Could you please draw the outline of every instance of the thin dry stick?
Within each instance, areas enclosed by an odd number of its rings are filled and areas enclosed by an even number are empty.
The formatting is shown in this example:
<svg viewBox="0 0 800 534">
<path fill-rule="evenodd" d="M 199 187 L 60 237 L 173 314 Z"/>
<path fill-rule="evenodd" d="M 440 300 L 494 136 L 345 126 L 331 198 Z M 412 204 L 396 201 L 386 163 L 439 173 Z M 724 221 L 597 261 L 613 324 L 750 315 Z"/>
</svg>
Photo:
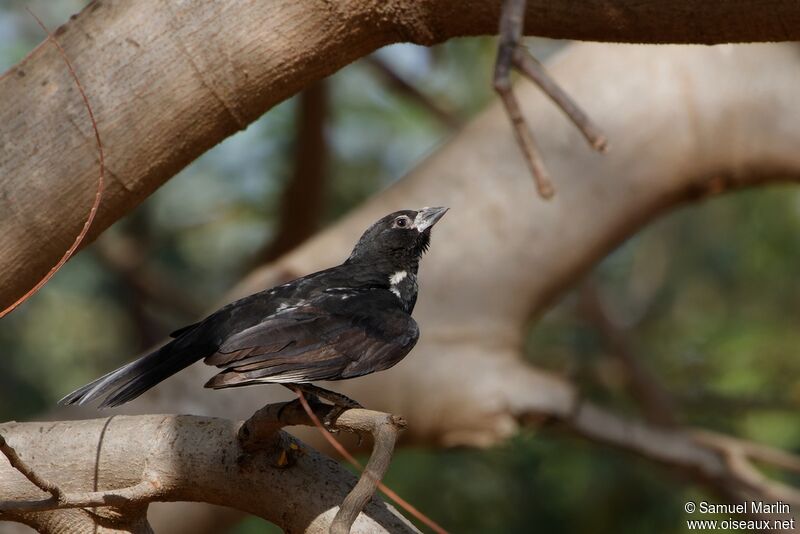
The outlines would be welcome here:
<svg viewBox="0 0 800 534">
<path fill-rule="evenodd" d="M 353 523 L 366 504 L 374 495 L 378 484 L 385 474 L 390 464 L 399 431 L 406 426 L 402 419 L 385 413 L 380 421 L 373 420 L 372 432 L 374 440 L 373 450 L 365 468 L 356 485 L 348 494 L 343 501 L 332 522 L 330 529 L 331 534 L 348 534 Z"/>
<path fill-rule="evenodd" d="M 154 492 L 154 487 L 152 482 L 144 480 L 133 486 L 114 490 L 79 493 L 66 493 L 60 501 L 53 498 L 24 501 L 0 501 L 0 512 L 6 511 L 10 512 L 27 513 L 80 508 L 117 507 L 117 508 L 151 500 Z"/>
<path fill-rule="evenodd" d="M 515 49 L 513 55 L 513 65 L 532 81 L 565 113 L 584 136 L 592 148 L 600 152 L 605 152 L 608 147 L 607 139 L 588 116 L 557 83 L 549 74 L 541 63 L 522 45 L 518 45 Z"/>
<path fill-rule="evenodd" d="M 579 129 L 594 149 L 603 152 L 607 146 L 606 139 L 583 111 L 568 96 L 546 72 L 544 68 L 520 43 L 522 36 L 526 0 L 505 0 L 502 10 L 499 33 L 500 37 L 493 81 L 494 87 L 504 105 L 513 127 L 514 134 L 536 183 L 540 197 L 547 199 L 554 194 L 553 186 L 535 142 L 534 138 L 523 117 L 511 83 L 510 75 L 512 68 L 516 68 L 530 79 L 562 109 Z"/>
<path fill-rule="evenodd" d="M 500 97 L 512 122 L 513 130 L 517 142 L 521 148 L 527 164 L 534 178 L 540 196 L 546 199 L 552 197 L 554 190 L 549 175 L 546 170 L 530 129 L 527 126 L 521 112 L 511 84 L 510 75 L 513 64 L 513 56 L 522 34 L 525 0 L 505 0 L 500 22 L 500 39 L 495 67 L 493 86 Z"/>
<path fill-rule="evenodd" d="M 297 390 L 296 393 L 306 413 L 323 436 L 335 450 L 353 466 L 361 472 L 362 466 L 339 442 L 335 440 L 325 428 L 308 403 L 301 391 Z M 438 534 L 448 534 L 447 531 L 437 524 L 392 490 L 378 480 L 377 486 L 384 494 L 395 502 L 395 503 Z"/>
<path fill-rule="evenodd" d="M 30 482 L 43 491 L 52 495 L 52 500 L 57 503 L 63 501 L 65 496 L 64 492 L 55 484 L 41 477 L 29 466 L 23 461 L 12 446 L 8 444 L 4 437 L 0 434 L 0 449 L 13 467 L 27 478 Z"/>
<path fill-rule="evenodd" d="M 72 244 L 62 257 L 36 285 L 9 306 L 0 312 L 0 318 L 4 317 L 33 295 L 51 279 L 54 275 L 69 259 L 81 244 L 93 222 L 99 207 L 104 190 L 104 175 L 105 171 L 104 160 L 104 152 L 96 120 L 92 108 L 89 103 L 88 98 L 65 51 L 39 18 L 30 9 L 26 8 L 46 34 L 48 38 L 57 48 L 68 68 L 85 104 L 93 128 L 99 155 L 99 175 L 97 188 L 94 201 L 83 227 Z"/>
</svg>

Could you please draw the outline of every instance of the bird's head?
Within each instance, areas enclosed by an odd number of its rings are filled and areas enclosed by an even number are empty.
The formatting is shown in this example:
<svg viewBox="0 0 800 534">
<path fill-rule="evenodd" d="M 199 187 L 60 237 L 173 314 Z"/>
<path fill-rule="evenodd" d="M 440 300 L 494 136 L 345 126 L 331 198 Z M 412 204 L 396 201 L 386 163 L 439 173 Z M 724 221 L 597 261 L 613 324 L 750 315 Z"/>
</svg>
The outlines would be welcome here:
<svg viewBox="0 0 800 534">
<path fill-rule="evenodd" d="M 376 266 L 394 269 L 411 269 L 415 271 L 421 256 L 429 247 L 432 228 L 449 209 L 444 207 L 426 207 L 418 211 L 410 210 L 397 211 L 383 217 L 366 230 L 354 248 L 347 262 L 369 262 Z"/>
</svg>

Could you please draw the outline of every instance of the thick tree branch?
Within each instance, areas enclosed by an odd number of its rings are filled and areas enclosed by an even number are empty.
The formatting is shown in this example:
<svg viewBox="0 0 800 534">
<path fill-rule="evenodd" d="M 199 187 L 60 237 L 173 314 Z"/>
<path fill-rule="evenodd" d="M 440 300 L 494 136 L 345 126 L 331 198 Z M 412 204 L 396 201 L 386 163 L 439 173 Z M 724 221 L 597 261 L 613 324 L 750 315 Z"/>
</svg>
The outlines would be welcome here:
<svg viewBox="0 0 800 534">
<path fill-rule="evenodd" d="M 28 8 L 28 12 L 34 19 L 47 36 L 47 41 L 52 42 L 62 59 L 72 79 L 86 109 L 88 118 L 91 125 L 97 147 L 99 175 L 93 202 L 81 229 L 77 233 L 73 241 L 49 270 L 28 290 L 7 306 L 5 305 L 0 306 L 0 319 L 10 313 L 39 290 L 60 270 L 79 248 L 82 244 L 92 226 L 104 194 L 105 186 L 105 155 L 95 115 L 82 84 L 68 56 L 58 41 L 50 32 L 38 16 Z"/>
<path fill-rule="evenodd" d="M 282 411 L 283 404 L 266 406 L 241 425 L 226 420 L 186 416 L 114 417 L 106 420 L 70 421 L 54 423 L 15 423 L 0 425 L 0 432 L 9 440 L 2 450 L 12 462 L 0 465 L 0 518 L 38 525 L 43 532 L 50 532 L 55 511 L 73 514 L 72 508 L 113 507 L 116 522 L 136 526 L 136 533 L 150 529 L 142 519 L 150 502 L 185 500 L 207 502 L 231 507 L 266 518 L 290 532 L 326 532 L 334 525 L 337 532 L 374 532 L 416 532 L 415 528 L 386 504 L 372 498 L 376 484 L 390 461 L 394 440 L 402 425 L 392 416 L 366 410 L 348 410 L 337 419 L 336 428 L 375 436 L 375 452 L 358 483 L 350 473 L 280 430 L 286 425 L 311 424 L 306 413 L 295 404 Z M 68 532 L 86 532 L 84 521 Z M 53 494 L 51 498 L 38 498 L 42 489 Z M 62 480 L 60 486 L 46 480 Z M 322 415 L 329 407 L 319 406 Z"/>
<path fill-rule="evenodd" d="M 322 4 L 305 0 L 276 5 L 262 2 L 243 3 L 232 0 L 178 4 L 153 0 L 133 3 L 116 0 L 96 0 L 57 31 L 57 37 L 71 59 L 93 105 L 107 152 L 108 187 L 89 238 L 93 239 L 200 154 L 301 89 L 382 46 L 403 40 L 428 45 L 458 36 L 496 33 L 501 0 L 394 0 L 390 1 L 352 0 Z M 0 255 L 0 308 L 25 292 L 57 262 L 85 220 L 72 206 L 89 203 L 97 169 L 90 128 L 78 97 L 56 51 L 41 46 L 0 79 L 0 101 L 14 104 L 0 108 L 0 141 L 4 148 L 0 156 Z M 663 0 L 655 2 L 590 0 L 583 2 L 529 0 L 525 12 L 526 33 L 550 37 L 635 42 L 718 42 L 793 40 L 800 38 L 800 6 L 790 2 Z"/>
</svg>

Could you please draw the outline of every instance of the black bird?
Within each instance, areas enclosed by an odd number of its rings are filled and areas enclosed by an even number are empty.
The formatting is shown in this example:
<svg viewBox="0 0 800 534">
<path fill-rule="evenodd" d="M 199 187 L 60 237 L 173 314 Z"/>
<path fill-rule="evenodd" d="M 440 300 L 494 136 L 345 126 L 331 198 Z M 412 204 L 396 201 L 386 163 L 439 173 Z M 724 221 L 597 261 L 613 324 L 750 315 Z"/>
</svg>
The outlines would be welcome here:
<svg viewBox="0 0 800 534">
<path fill-rule="evenodd" d="M 410 352 L 419 337 L 418 326 L 411 316 L 417 297 L 417 275 L 420 258 L 429 247 L 431 228 L 446 212 L 448 208 L 436 207 L 394 212 L 380 219 L 365 232 L 343 264 L 246 297 L 225 306 L 201 321 L 172 332 L 173 339 L 157 350 L 82 387 L 62 399 L 61 404 L 82 404 L 101 398 L 100 408 L 117 406 L 132 400 L 167 378 L 199 360 L 223 369 L 204 385 L 215 389 L 273 382 L 327 399 L 339 407 L 355 407 L 359 404 L 342 395 L 311 385 L 311 381 L 348 379 L 391 368 Z"/>
</svg>

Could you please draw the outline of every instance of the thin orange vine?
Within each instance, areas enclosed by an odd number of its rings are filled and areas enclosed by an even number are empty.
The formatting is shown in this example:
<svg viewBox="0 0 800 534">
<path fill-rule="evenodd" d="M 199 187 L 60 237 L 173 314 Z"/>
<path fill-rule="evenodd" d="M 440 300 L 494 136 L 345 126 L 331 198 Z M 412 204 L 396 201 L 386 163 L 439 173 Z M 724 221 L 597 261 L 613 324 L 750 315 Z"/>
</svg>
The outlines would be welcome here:
<svg viewBox="0 0 800 534">
<path fill-rule="evenodd" d="M 99 175 L 97 188 L 94 201 L 88 216 L 81 230 L 73 243 L 61 258 L 37 284 L 9 306 L 0 312 L 0 318 L 5 317 L 39 290 L 53 277 L 70 258 L 81 244 L 88 232 L 94 220 L 102 198 L 105 186 L 104 180 L 105 176 L 104 151 L 95 117 L 87 96 L 81 83 L 67 55 L 59 43 L 46 27 L 39 17 L 28 8 L 26 9 L 46 34 L 48 39 L 56 46 L 66 65 L 81 95 L 88 113 L 94 132 L 99 155 Z"/>
<path fill-rule="evenodd" d="M 331 446 L 344 458 L 359 471 L 363 470 L 361 463 L 354 457 L 335 439 L 331 435 L 325 428 L 308 403 L 302 391 L 297 390 L 296 393 L 305 411 L 314 424 Z M 378 481 L 378 487 L 384 494 L 395 502 L 395 503 L 438 534 L 448 534 L 447 531 L 408 502 L 380 481 Z"/>
</svg>

